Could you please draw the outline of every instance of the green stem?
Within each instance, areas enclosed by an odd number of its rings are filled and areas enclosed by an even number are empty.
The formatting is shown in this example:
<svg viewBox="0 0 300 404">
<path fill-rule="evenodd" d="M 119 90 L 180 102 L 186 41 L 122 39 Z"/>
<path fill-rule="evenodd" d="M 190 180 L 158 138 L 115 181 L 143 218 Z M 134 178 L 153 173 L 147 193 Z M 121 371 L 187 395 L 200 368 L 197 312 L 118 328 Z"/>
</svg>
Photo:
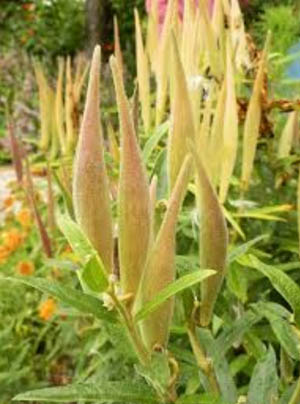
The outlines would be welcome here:
<svg viewBox="0 0 300 404">
<path fill-rule="evenodd" d="M 131 314 L 120 302 L 114 292 L 110 292 L 109 294 L 112 299 L 122 318 L 129 334 L 131 338 L 135 351 L 142 365 L 145 366 L 149 364 L 150 358 L 148 353 L 142 342 L 134 324 Z"/>
<path fill-rule="evenodd" d="M 204 351 L 200 344 L 199 339 L 197 338 L 195 325 L 191 323 L 188 326 L 188 334 L 190 341 L 191 346 L 198 366 L 203 371 L 207 378 L 210 386 L 211 391 L 214 393 L 219 394 L 220 392 L 217 380 L 210 360 L 208 360 Z"/>
<path fill-rule="evenodd" d="M 292 396 L 291 399 L 288 404 L 299 404 L 300 402 L 300 376 L 297 382 L 296 387 Z"/>
</svg>

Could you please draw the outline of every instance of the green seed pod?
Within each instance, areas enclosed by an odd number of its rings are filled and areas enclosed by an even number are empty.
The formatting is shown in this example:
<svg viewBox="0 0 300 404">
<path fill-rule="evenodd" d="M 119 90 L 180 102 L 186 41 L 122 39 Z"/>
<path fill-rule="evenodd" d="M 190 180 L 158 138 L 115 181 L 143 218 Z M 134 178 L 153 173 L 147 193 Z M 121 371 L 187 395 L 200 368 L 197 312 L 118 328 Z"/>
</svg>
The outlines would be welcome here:
<svg viewBox="0 0 300 404">
<path fill-rule="evenodd" d="M 119 115 L 121 134 L 121 156 L 118 203 L 119 232 L 120 280 L 123 294 L 127 294 L 132 293 L 134 298 L 139 286 L 148 251 L 150 237 L 151 221 L 149 187 L 146 174 L 137 140 L 132 117 L 130 111 L 130 106 L 124 88 L 123 79 L 116 59 L 111 57 L 110 62 L 113 75 Z"/>
<path fill-rule="evenodd" d="M 176 247 L 175 234 L 177 218 L 186 190 L 190 176 L 192 163 L 192 159 L 189 154 L 185 159 L 172 192 L 164 219 L 155 241 L 150 251 L 138 296 L 137 309 L 147 302 L 155 297 L 158 292 L 159 292 L 175 279 L 175 251 Z M 145 320 L 141 322 L 140 328 L 143 340 L 146 345 L 150 350 L 156 345 L 165 346 L 167 343 L 170 325 L 173 313 L 174 299 L 169 299 Z"/>
<path fill-rule="evenodd" d="M 101 50 L 98 45 L 94 51 L 91 67 L 87 96 L 74 165 L 73 186 L 73 196 L 75 215 L 77 221 L 94 247 L 98 252 L 108 272 L 112 272 L 113 254 L 113 235 L 108 182 L 104 160 L 102 130 L 100 122 L 100 113 L 99 104 L 100 100 L 99 89 L 100 61 Z"/>
<path fill-rule="evenodd" d="M 228 237 L 226 224 L 222 209 L 217 196 L 211 184 L 201 160 L 195 149 L 192 145 L 191 148 L 196 166 L 197 180 L 197 201 L 200 217 L 200 268 L 205 269 L 212 269 L 217 271 L 217 274 L 212 276 L 201 283 L 201 299 L 200 320 L 201 326 L 206 326 L 210 323 L 215 303 L 223 281 L 225 272 L 226 264 L 227 242 Z"/>
</svg>

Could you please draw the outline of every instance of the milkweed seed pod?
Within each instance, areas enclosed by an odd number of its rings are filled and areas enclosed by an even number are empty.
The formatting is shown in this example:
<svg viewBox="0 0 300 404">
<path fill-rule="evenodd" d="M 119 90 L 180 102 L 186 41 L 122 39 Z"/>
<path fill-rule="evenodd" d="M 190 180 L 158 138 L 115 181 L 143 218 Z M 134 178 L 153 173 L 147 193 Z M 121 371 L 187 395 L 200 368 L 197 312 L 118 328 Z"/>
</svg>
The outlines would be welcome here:
<svg viewBox="0 0 300 404">
<path fill-rule="evenodd" d="M 156 68 L 157 95 L 156 102 L 156 117 L 155 119 L 157 127 L 162 121 L 164 116 L 167 98 L 169 77 L 168 76 L 168 71 L 170 51 L 170 43 L 172 24 L 174 20 L 176 13 L 176 7 L 175 0 L 170 0 L 168 3 L 166 14 L 160 38 L 158 45 L 158 50 Z"/>
<path fill-rule="evenodd" d="M 299 165 L 298 171 L 299 171 L 298 175 L 298 179 L 297 196 L 297 204 L 298 222 L 298 233 L 299 257 L 300 255 L 300 167 Z"/>
<path fill-rule="evenodd" d="M 68 55 L 66 63 L 66 75 L 65 98 L 65 115 L 66 129 L 67 145 L 67 149 L 68 153 L 72 155 L 74 148 L 76 144 L 76 136 L 73 119 L 74 97 L 73 91 L 72 74 L 71 58 Z"/>
<path fill-rule="evenodd" d="M 231 0 L 230 21 L 230 29 L 232 41 L 233 49 L 235 49 L 235 64 L 238 70 L 241 70 L 243 66 L 249 70 L 251 68 L 251 64 L 245 32 L 245 29 L 242 12 L 241 13 L 240 5 L 238 0 Z"/>
<path fill-rule="evenodd" d="M 172 77 L 171 124 L 168 141 L 167 153 L 168 165 L 168 174 L 169 186 L 172 191 L 179 172 L 187 152 L 187 139 L 194 140 L 194 133 L 193 114 L 184 71 L 181 61 L 175 37 L 173 34 L 171 39 L 172 45 L 172 52 L 173 56 L 172 63 L 173 66 Z"/>
<path fill-rule="evenodd" d="M 192 159 L 189 154 L 185 159 L 168 203 L 168 207 L 163 221 L 155 241 L 150 251 L 138 296 L 137 304 L 137 308 L 152 299 L 159 292 L 169 284 L 175 280 L 175 255 L 176 243 L 175 239 L 177 218 L 186 190 L 190 176 L 192 163 Z M 147 347 L 151 350 L 155 345 L 166 346 L 168 340 L 170 325 L 173 313 L 174 299 L 172 298 L 167 301 L 162 305 L 146 319 L 141 322 L 140 327 L 142 338 Z"/>
<path fill-rule="evenodd" d="M 282 134 L 280 138 L 278 149 L 278 158 L 284 158 L 289 156 L 292 148 L 293 143 L 299 136 L 299 111 L 294 111 L 289 114 L 289 116 L 287 122 L 283 130 Z"/>
<path fill-rule="evenodd" d="M 207 61 L 209 67 L 211 72 L 215 77 L 219 79 L 222 73 L 223 69 L 223 61 L 221 57 L 220 59 L 220 54 L 218 46 L 217 39 L 212 23 L 210 19 L 208 10 L 206 0 L 199 0 L 199 6 L 201 22 L 200 26 L 203 37 L 206 38 L 206 44 L 205 49 Z"/>
<path fill-rule="evenodd" d="M 151 113 L 150 104 L 150 80 L 149 65 L 147 55 L 144 48 L 141 29 L 139 15 L 137 9 L 134 10 L 135 16 L 136 44 L 136 53 L 137 75 L 139 92 L 139 96 L 141 104 L 142 113 L 142 117 L 145 131 L 148 132 L 150 128 L 150 111 Z"/>
<path fill-rule="evenodd" d="M 218 95 L 218 98 L 214 116 L 211 130 L 211 134 L 209 142 L 208 154 L 209 154 L 208 158 L 209 162 L 211 179 L 214 186 L 217 186 L 219 183 L 220 175 L 222 160 L 223 138 L 223 131 L 224 119 L 226 96 L 226 85 L 225 81 L 224 81 Z"/>
<path fill-rule="evenodd" d="M 110 61 L 113 77 L 117 101 L 121 134 L 121 161 L 120 168 L 118 201 L 119 237 L 120 277 L 122 292 L 126 295 L 130 293 L 135 297 L 140 281 L 144 267 L 149 246 L 151 222 L 150 204 L 149 187 L 146 175 L 145 168 L 143 164 L 131 114 L 129 102 L 125 93 L 123 81 L 119 67 L 115 58 L 111 57 Z"/>
<path fill-rule="evenodd" d="M 249 102 L 244 129 L 243 148 L 242 173 L 242 185 L 244 189 L 248 189 L 250 179 L 253 168 L 254 161 L 258 138 L 259 136 L 259 131 L 262 109 L 262 93 L 264 85 L 264 78 L 267 60 L 267 53 L 270 41 L 270 33 L 268 33 L 264 49 L 262 54 L 254 84 L 253 91 Z"/>
<path fill-rule="evenodd" d="M 150 60 L 151 64 L 151 71 L 155 71 L 156 62 L 158 45 L 159 38 L 158 17 L 158 0 L 151 1 L 151 3 L 148 12 L 147 27 L 146 50 Z"/>
<path fill-rule="evenodd" d="M 209 268 L 217 271 L 217 273 L 208 279 L 204 280 L 201 285 L 201 296 L 200 323 L 203 327 L 208 326 L 211 320 L 215 303 L 223 281 L 226 267 L 227 239 L 228 239 L 226 223 L 218 198 L 211 184 L 201 160 L 194 147 L 190 146 L 192 151 L 196 168 L 196 190 L 197 202 L 200 219 L 200 235 L 199 239 L 200 247 L 200 268 L 204 269 Z"/>
<path fill-rule="evenodd" d="M 35 74 L 37 82 L 39 94 L 40 123 L 41 125 L 41 136 L 39 146 L 42 151 L 47 151 L 51 140 L 51 122 L 50 118 L 52 117 L 52 110 L 50 113 L 50 105 L 51 101 L 50 99 L 51 89 L 48 84 L 45 74 L 42 67 L 40 63 L 36 62 L 35 61 L 34 66 Z"/>
<path fill-rule="evenodd" d="M 238 115 L 236 97 L 234 75 L 234 70 L 232 60 L 231 42 L 229 36 L 227 37 L 226 52 L 226 95 L 223 134 L 223 148 L 222 152 L 223 154 L 220 179 L 220 197 L 221 203 L 225 202 L 230 184 L 230 180 L 233 173 L 236 161 L 238 142 Z"/>
<path fill-rule="evenodd" d="M 74 165 L 73 184 L 73 196 L 75 215 L 77 221 L 88 238 L 101 257 L 105 267 L 108 272 L 112 272 L 113 252 L 113 235 L 108 182 L 104 159 L 103 143 L 99 104 L 100 100 L 99 89 L 100 61 L 101 51 L 99 46 L 95 47 L 90 72 L 89 82 L 84 113 L 76 153 Z"/>
<path fill-rule="evenodd" d="M 116 16 L 115 15 L 113 20 L 114 26 L 114 54 L 118 62 L 118 65 L 120 69 L 120 72 L 123 76 L 124 72 L 123 63 L 123 58 L 121 50 L 120 39 L 119 31 L 118 20 Z"/>
<path fill-rule="evenodd" d="M 66 152 L 66 142 L 64 126 L 64 117 L 63 94 L 63 87 L 64 65 L 64 59 L 59 57 L 58 62 L 58 74 L 56 87 L 55 104 L 55 114 L 57 130 L 58 135 L 63 156 Z"/>
</svg>

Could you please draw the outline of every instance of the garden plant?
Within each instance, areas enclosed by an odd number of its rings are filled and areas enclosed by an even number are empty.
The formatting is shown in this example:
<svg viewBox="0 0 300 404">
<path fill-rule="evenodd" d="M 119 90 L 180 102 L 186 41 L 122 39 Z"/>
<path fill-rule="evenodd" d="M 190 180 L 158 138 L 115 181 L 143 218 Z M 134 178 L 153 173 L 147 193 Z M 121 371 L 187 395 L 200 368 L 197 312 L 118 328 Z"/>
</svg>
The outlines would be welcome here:
<svg viewBox="0 0 300 404">
<path fill-rule="evenodd" d="M 19 380 L 16 402 L 91 402 L 125 404 L 300 404 L 300 254 L 299 97 L 282 98 L 282 94 L 290 94 L 290 84 L 282 78 L 283 68 L 291 59 L 282 57 L 273 47 L 275 32 L 267 32 L 263 49 L 259 50 L 246 30 L 239 0 L 186 1 L 183 14 L 179 12 L 176 0 L 169 0 L 163 23 L 159 19 L 157 1 L 151 1 L 145 26 L 141 22 L 138 10 L 134 9 L 136 65 L 136 79 L 131 83 L 120 41 L 118 21 L 114 20 L 114 53 L 105 64 L 100 46 L 96 46 L 90 63 L 83 57 L 59 59 L 56 77 L 51 76 L 44 64 L 34 59 L 33 64 L 38 90 L 40 138 L 34 141 L 16 135 L 9 107 L 6 115 L 12 154 L 17 180 L 11 184 L 11 196 L 5 199 L 5 226 L 10 229 L 3 234 L 0 249 L 0 293 L 11 302 L 4 318 L 10 325 L 0 328 L 0 341 L 9 346 L 10 333 L 17 325 L 8 319 L 15 314 L 14 302 L 20 311 L 23 302 L 17 299 L 18 290 L 26 290 L 25 311 L 43 293 L 38 312 L 39 320 L 54 321 L 36 325 L 32 333 L 21 323 L 20 332 L 24 337 L 24 349 L 15 353 L 16 376 L 5 387 L 10 392 L 10 383 Z M 22 388 L 22 364 L 32 348 L 44 359 L 37 366 L 43 373 L 57 353 L 61 352 L 59 364 L 69 376 L 45 381 L 31 380 L 30 389 Z M 17 275 L 10 270 L 16 253 Z M 8 296 L 4 288 L 12 288 L 14 295 Z M 283 85 L 278 98 L 278 82 Z"/>
</svg>

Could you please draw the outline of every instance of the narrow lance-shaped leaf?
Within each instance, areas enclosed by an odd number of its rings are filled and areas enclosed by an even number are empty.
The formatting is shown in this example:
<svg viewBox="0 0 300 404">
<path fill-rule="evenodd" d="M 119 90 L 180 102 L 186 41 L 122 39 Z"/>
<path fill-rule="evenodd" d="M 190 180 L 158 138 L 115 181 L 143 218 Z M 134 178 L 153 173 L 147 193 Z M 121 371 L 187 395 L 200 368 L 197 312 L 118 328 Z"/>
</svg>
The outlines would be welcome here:
<svg viewBox="0 0 300 404">
<path fill-rule="evenodd" d="M 224 203 L 226 199 L 231 177 L 234 170 L 236 160 L 238 141 L 238 117 L 236 99 L 234 76 L 234 71 L 232 61 L 232 55 L 230 39 L 231 38 L 227 37 L 226 64 L 226 103 L 224 119 L 223 138 L 223 147 L 222 162 L 220 184 L 220 197 L 221 203 Z"/>
<path fill-rule="evenodd" d="M 254 84 L 253 91 L 249 103 L 246 118 L 244 129 L 243 146 L 242 176 L 242 185 L 244 189 L 248 189 L 250 179 L 253 167 L 259 132 L 262 110 L 262 95 L 267 58 L 267 53 L 270 41 L 270 34 L 269 32 L 267 38 L 264 49 L 262 54 Z"/>
<path fill-rule="evenodd" d="M 99 105 L 100 100 L 99 91 L 100 57 L 100 47 L 96 46 L 94 53 L 90 73 L 89 83 L 85 107 L 76 154 L 74 165 L 73 188 L 73 200 L 76 220 L 100 256 L 107 271 L 111 273 L 113 262 L 113 250 L 112 221 L 110 207 L 110 200 L 108 186 L 108 182 L 105 165 L 103 151 L 103 144 Z"/>
<path fill-rule="evenodd" d="M 175 234 L 177 218 L 190 176 L 192 163 L 191 156 L 187 155 L 185 159 L 172 192 L 164 219 L 158 234 L 149 254 L 144 274 L 139 292 L 136 308 L 137 310 L 146 303 L 151 300 L 163 289 L 175 279 L 175 251 L 176 247 Z M 164 347 L 167 343 L 170 325 L 173 313 L 174 299 L 172 298 L 162 304 L 153 314 L 141 322 L 141 329 L 142 337 L 147 347 L 151 349 L 157 344 Z"/>
<path fill-rule="evenodd" d="M 299 111 L 294 111 L 289 114 L 289 115 L 288 119 L 281 136 L 279 141 L 278 152 L 278 158 L 285 158 L 289 156 L 291 151 L 292 145 L 294 140 L 298 138 L 299 132 Z"/>
<path fill-rule="evenodd" d="M 247 404 L 272 404 L 277 401 L 278 397 L 278 378 L 276 366 L 276 355 L 271 345 L 269 349 L 264 356 L 256 365 L 254 369 L 252 377 L 250 381 Z"/>
<path fill-rule="evenodd" d="M 86 402 L 110 403 L 147 404 L 159 404 L 159 401 L 151 389 L 142 385 L 137 385 L 137 383 L 122 382 L 118 381 L 112 382 L 102 382 L 98 386 L 94 384 L 72 384 L 67 386 L 53 387 L 38 390 L 19 394 L 14 399 L 19 401 L 58 402 L 64 403 L 81 401 Z"/>
<path fill-rule="evenodd" d="M 150 79 L 148 59 L 144 49 L 141 29 L 139 15 L 137 9 L 134 10 L 135 16 L 136 44 L 136 52 L 137 74 L 139 92 L 139 96 L 141 104 L 142 112 L 142 117 L 144 125 L 145 131 L 148 132 L 150 128 L 150 83 Z"/>
<path fill-rule="evenodd" d="M 121 160 L 119 186 L 119 198 L 118 202 L 119 224 L 119 243 L 120 273 L 122 292 L 125 294 L 132 293 L 135 298 L 144 267 L 149 245 L 151 220 L 150 215 L 150 205 L 149 188 L 144 165 L 143 164 L 131 115 L 129 103 L 125 93 L 123 81 L 119 67 L 115 58 L 111 57 L 110 62 L 113 75 L 119 115 L 121 134 Z"/>
<path fill-rule="evenodd" d="M 172 64 L 173 68 L 172 75 L 172 90 L 171 109 L 171 117 L 172 121 L 170 127 L 167 151 L 168 165 L 168 174 L 169 186 L 172 191 L 175 184 L 177 177 L 186 155 L 188 147 L 187 142 L 188 139 L 193 140 L 195 135 L 193 120 L 193 114 L 188 91 L 186 79 L 175 37 L 173 34 L 171 39 L 172 45 Z"/>
<path fill-rule="evenodd" d="M 201 297 L 200 322 L 202 326 L 208 326 L 211 320 L 215 303 L 219 293 L 224 278 L 226 267 L 226 261 L 228 237 L 226 223 L 220 203 L 216 194 L 210 182 L 201 160 L 194 147 L 191 144 L 191 148 L 196 166 L 197 180 L 197 201 L 200 219 L 200 235 L 199 239 L 200 247 L 200 269 L 210 268 L 217 271 L 215 275 L 203 281 L 201 285 Z"/>
</svg>

